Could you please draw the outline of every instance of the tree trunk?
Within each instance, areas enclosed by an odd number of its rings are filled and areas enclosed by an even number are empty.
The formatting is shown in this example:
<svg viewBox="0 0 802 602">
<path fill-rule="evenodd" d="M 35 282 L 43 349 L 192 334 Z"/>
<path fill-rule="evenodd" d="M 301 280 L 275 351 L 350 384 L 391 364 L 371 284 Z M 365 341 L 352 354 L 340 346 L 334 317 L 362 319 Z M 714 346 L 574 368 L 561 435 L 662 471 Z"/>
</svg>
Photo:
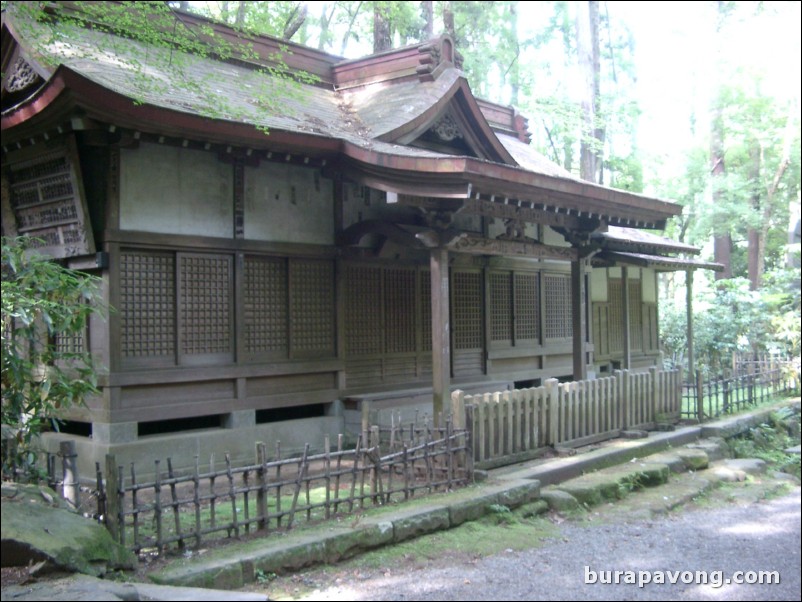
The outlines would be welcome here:
<svg viewBox="0 0 802 602">
<path fill-rule="evenodd" d="M 324 5 L 320 18 L 319 27 L 320 31 L 319 35 L 318 48 L 320 50 L 324 50 L 329 40 L 329 29 L 330 23 L 336 9 L 336 5 L 332 5 L 330 12 L 326 12 L 326 6 Z"/>
<path fill-rule="evenodd" d="M 510 29 L 511 43 L 515 51 L 515 56 L 512 61 L 507 70 L 507 80 L 511 89 L 510 104 L 517 107 L 519 103 L 520 83 L 520 60 L 519 62 L 520 50 L 518 32 L 518 2 L 510 2 Z"/>
<path fill-rule="evenodd" d="M 761 229 L 750 225 L 747 232 L 748 242 L 748 277 L 750 284 L 750 290 L 757 290 L 760 285 L 760 272 L 761 254 L 760 249 L 763 244 Z M 749 172 L 749 180 L 752 186 L 751 202 L 752 208 L 756 214 L 762 214 L 761 207 L 760 181 L 761 165 L 761 151 L 759 143 L 756 139 L 752 139 L 749 150 L 750 165 Z"/>
<path fill-rule="evenodd" d="M 296 6 L 288 19 L 283 31 L 282 38 L 289 41 L 295 33 L 299 30 L 306 20 L 308 9 L 306 2 L 302 2 Z"/>
<path fill-rule="evenodd" d="M 340 54 L 344 55 L 346 50 L 347 44 L 349 40 L 353 33 L 353 29 L 357 18 L 363 5 L 363 2 L 359 1 L 353 11 L 350 15 L 350 19 L 348 27 L 342 39 Z"/>
<path fill-rule="evenodd" d="M 434 38 L 434 9 L 433 0 L 425 0 L 421 2 L 421 14 L 423 19 L 422 36 L 422 40 L 428 40 Z"/>
<path fill-rule="evenodd" d="M 725 168 L 722 135 L 722 121 L 721 108 L 716 105 L 711 131 L 711 176 L 713 181 L 712 194 L 713 207 L 723 202 L 722 194 L 715 180 L 722 178 L 726 172 Z M 714 231 L 714 261 L 723 265 L 724 270 L 715 274 L 715 280 L 732 279 L 731 255 L 732 243 L 730 233 Z"/>
<path fill-rule="evenodd" d="M 240 1 L 237 10 L 235 21 L 235 27 L 241 28 L 244 26 L 246 14 L 247 6 L 247 2 L 243 1 Z"/>
<path fill-rule="evenodd" d="M 392 49 L 392 32 L 389 17 L 389 7 L 387 2 L 378 1 L 374 3 L 374 30 L 373 34 L 374 43 L 373 52 L 377 53 Z"/>
<path fill-rule="evenodd" d="M 456 35 L 454 19 L 453 4 L 451 1 L 448 0 L 443 3 L 443 16 L 444 26 L 446 33 L 456 40 Z"/>
<path fill-rule="evenodd" d="M 580 146 L 580 177 L 586 181 L 598 182 L 599 159 L 599 136 L 601 131 L 596 125 L 599 103 L 600 71 L 599 46 L 599 8 L 597 0 L 580 1 L 577 5 L 576 35 L 578 59 L 583 78 L 583 95 L 581 103 L 583 125 Z"/>
<path fill-rule="evenodd" d="M 717 179 L 721 179 L 726 172 L 724 159 L 723 136 L 723 113 L 719 98 L 717 99 L 713 111 L 711 126 L 711 135 L 710 150 L 712 189 L 712 203 L 714 207 L 719 205 L 724 201 Z M 729 232 L 722 232 L 714 230 L 714 261 L 723 265 L 725 270 L 715 273 L 715 280 L 729 279 L 733 277 L 731 262 L 732 239 Z M 716 51 L 718 56 L 717 65 L 721 60 L 721 48 L 719 38 L 726 14 L 726 6 L 722 0 L 718 0 L 717 5 L 718 18 L 716 28 Z M 717 88 L 721 83 L 717 82 Z"/>
</svg>

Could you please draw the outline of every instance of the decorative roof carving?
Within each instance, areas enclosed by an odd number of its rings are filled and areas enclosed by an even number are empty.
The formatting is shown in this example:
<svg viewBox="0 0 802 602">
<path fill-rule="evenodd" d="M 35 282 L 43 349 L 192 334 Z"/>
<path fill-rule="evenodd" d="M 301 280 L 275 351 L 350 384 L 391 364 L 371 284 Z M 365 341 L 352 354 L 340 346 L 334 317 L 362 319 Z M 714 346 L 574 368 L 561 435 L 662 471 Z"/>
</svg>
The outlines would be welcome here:
<svg viewBox="0 0 802 602">
<path fill-rule="evenodd" d="M 453 40 L 449 36 L 444 34 L 437 39 L 429 42 L 418 47 L 420 65 L 417 67 L 416 71 L 421 81 L 432 81 L 437 78 L 439 72 L 438 67 L 441 65 L 453 66 L 458 69 L 462 70 L 463 60 L 462 55 L 455 49 Z"/>
<path fill-rule="evenodd" d="M 458 138 L 464 138 L 463 134 L 454 118 L 448 113 L 446 113 L 441 117 L 432 125 L 431 129 L 437 136 L 441 140 L 445 142 L 450 142 Z"/>
<path fill-rule="evenodd" d="M 21 91 L 33 85 L 40 79 L 36 71 L 32 68 L 30 64 L 21 57 L 18 57 L 16 63 L 12 69 L 6 84 L 7 91 L 12 93 Z"/>
</svg>

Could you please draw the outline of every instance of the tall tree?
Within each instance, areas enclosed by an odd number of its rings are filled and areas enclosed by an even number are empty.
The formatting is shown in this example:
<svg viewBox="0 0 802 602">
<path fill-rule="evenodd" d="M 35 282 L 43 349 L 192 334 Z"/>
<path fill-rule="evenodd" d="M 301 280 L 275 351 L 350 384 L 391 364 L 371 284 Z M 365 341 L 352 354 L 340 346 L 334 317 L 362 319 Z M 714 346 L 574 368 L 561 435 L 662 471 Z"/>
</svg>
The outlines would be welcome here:
<svg viewBox="0 0 802 602">
<path fill-rule="evenodd" d="M 374 7 L 373 20 L 373 53 L 383 52 L 392 48 L 392 31 L 390 19 L 390 6 L 388 2 L 380 1 L 373 2 Z"/>
<path fill-rule="evenodd" d="M 599 4 L 597 0 L 581 0 L 577 5 L 576 28 L 577 51 L 583 83 L 583 90 L 581 99 L 582 121 L 582 133 L 580 145 L 580 177 L 585 180 L 597 182 L 600 176 L 600 159 L 603 129 L 598 126 L 600 115 L 600 63 L 599 40 Z"/>
<path fill-rule="evenodd" d="M 711 174 L 713 178 L 712 195 L 712 202 L 714 206 L 721 206 L 722 196 L 722 188 L 720 184 L 723 176 L 726 172 L 723 148 L 723 128 L 722 107 L 719 101 L 714 105 L 711 123 L 710 150 Z M 724 270 L 716 273 L 716 280 L 732 278 L 731 252 L 732 246 L 731 234 L 728 230 L 719 228 L 714 231 L 714 260 L 724 266 Z M 722 48 L 720 41 L 721 32 L 730 9 L 727 2 L 717 0 L 716 43 L 717 64 L 721 62 Z"/>
</svg>

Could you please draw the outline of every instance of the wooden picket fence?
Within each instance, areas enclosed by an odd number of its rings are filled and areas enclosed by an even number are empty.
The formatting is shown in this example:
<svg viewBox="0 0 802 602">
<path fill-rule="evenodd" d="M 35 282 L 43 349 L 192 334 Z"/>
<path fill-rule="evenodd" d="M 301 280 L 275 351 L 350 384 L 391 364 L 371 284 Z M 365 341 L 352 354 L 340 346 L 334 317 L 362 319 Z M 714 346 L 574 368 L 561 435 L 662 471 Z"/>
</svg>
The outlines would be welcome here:
<svg viewBox="0 0 802 602">
<path fill-rule="evenodd" d="M 492 465 L 551 446 L 576 447 L 617 437 L 622 430 L 651 428 L 658 422 L 677 421 L 680 416 L 682 381 L 680 370 L 660 371 L 653 367 L 648 372 L 634 373 L 626 370 L 616 371 L 614 376 L 576 382 L 560 383 L 555 379 L 549 379 L 540 387 L 467 396 L 460 390 L 452 394 L 452 415 L 458 415 L 466 408 L 472 408 L 470 429 L 473 433 L 473 459 L 480 465 Z"/>
<path fill-rule="evenodd" d="M 396 450 L 382 455 L 377 427 L 370 430 L 370 445 L 364 445 L 360 436 L 354 449 L 344 449 L 342 434 L 338 439 L 336 451 L 330 451 L 328 437 L 320 454 L 309 454 L 309 443 L 300 457 L 282 458 L 279 443 L 272 459 L 268 459 L 266 445 L 257 443 L 255 464 L 234 467 L 226 453 L 224 470 L 202 471 L 196 458 L 195 469 L 186 474 L 176 474 L 168 457 L 166 471 L 159 460 L 155 461 L 155 479 L 139 483 L 135 466 L 118 466 L 113 456 L 107 456 L 105 474 L 98 468 L 98 482 L 101 486 L 99 515 L 103 515 L 107 528 L 117 541 L 136 552 L 152 551 L 160 554 L 169 549 L 199 547 L 203 541 L 217 537 L 238 537 L 255 531 L 266 532 L 290 529 L 301 520 L 316 521 L 356 512 L 366 507 L 409 499 L 422 492 L 446 491 L 472 481 L 473 469 L 467 453 L 471 446 L 469 433 L 463 429 L 454 429 L 449 421 L 444 427 L 415 433 L 416 442 L 413 446 L 399 439 Z"/>
</svg>

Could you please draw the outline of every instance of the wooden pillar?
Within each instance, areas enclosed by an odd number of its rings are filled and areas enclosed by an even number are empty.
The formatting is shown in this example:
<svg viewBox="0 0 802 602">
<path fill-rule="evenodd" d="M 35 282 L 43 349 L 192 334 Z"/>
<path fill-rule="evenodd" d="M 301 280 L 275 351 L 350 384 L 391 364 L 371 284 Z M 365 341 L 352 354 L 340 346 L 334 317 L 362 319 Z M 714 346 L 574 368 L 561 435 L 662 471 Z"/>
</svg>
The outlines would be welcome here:
<svg viewBox="0 0 802 602">
<path fill-rule="evenodd" d="M 439 426 L 439 421 L 450 398 L 450 376 L 451 364 L 450 353 L 449 288 L 449 271 L 448 250 L 441 248 L 431 249 L 430 261 L 431 283 L 432 354 L 433 376 L 433 414 L 436 426 Z"/>
<path fill-rule="evenodd" d="M 686 309 L 687 331 L 686 335 L 687 339 L 688 367 L 687 373 L 690 380 L 695 373 L 695 360 L 693 340 L 693 312 L 692 308 L 693 296 L 693 286 L 694 272 L 691 268 L 686 271 Z"/>
<path fill-rule="evenodd" d="M 585 260 L 581 259 L 571 262 L 571 281 L 573 346 L 573 380 L 578 381 L 587 379 L 586 340 L 586 295 Z"/>
<path fill-rule="evenodd" d="M 623 350 L 622 369 L 627 370 L 631 368 L 631 336 L 630 313 L 629 290 L 628 267 L 622 266 L 622 307 L 623 317 L 622 322 L 624 331 L 623 338 Z"/>
</svg>

